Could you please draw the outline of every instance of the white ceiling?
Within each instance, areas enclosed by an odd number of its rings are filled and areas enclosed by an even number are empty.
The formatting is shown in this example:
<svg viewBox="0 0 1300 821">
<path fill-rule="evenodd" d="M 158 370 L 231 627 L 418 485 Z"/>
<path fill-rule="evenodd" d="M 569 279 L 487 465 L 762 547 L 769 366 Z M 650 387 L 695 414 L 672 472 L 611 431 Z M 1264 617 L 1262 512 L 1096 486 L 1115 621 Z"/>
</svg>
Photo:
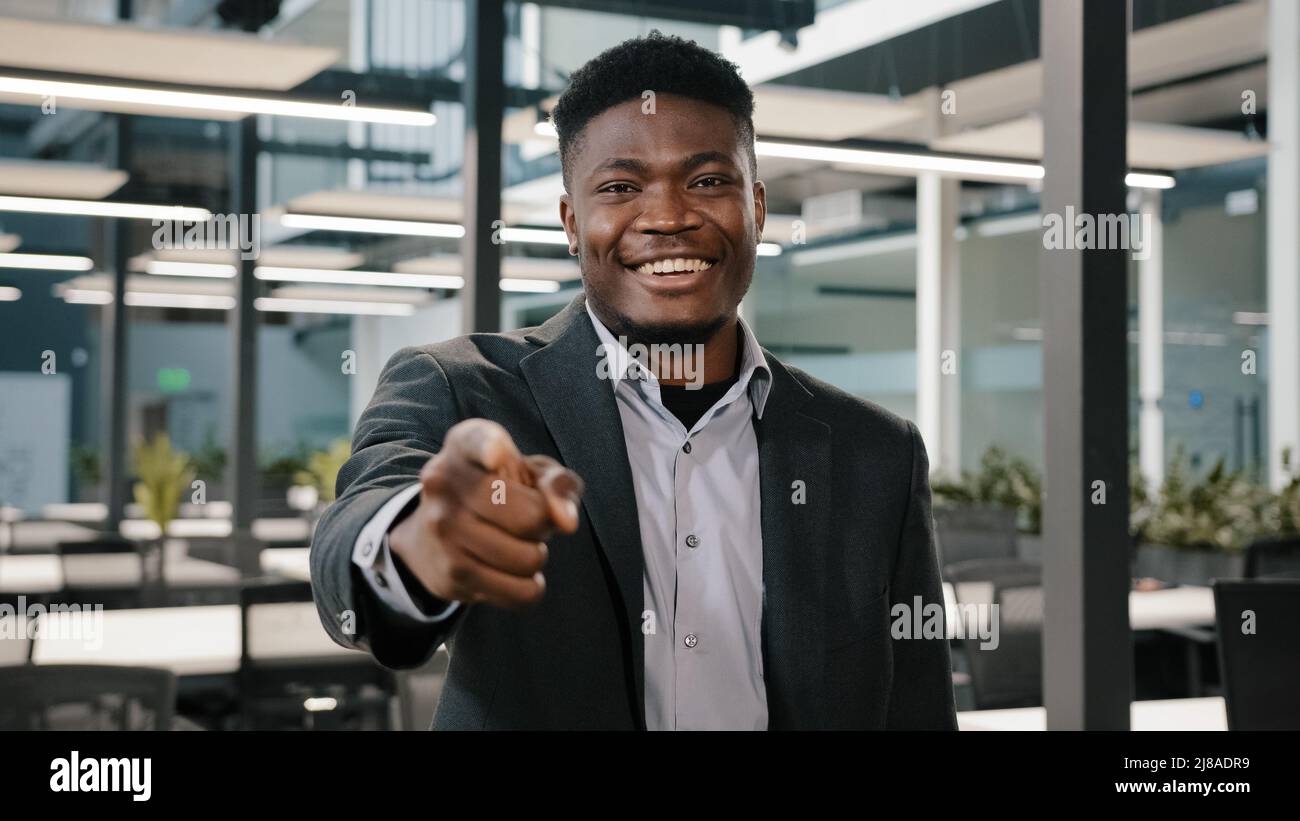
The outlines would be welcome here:
<svg viewBox="0 0 1300 821">
<path fill-rule="evenodd" d="M 279 91 L 291 89 L 333 64 L 338 56 L 334 49 L 300 45 L 239 32 L 210 30 L 152 28 L 121 24 L 102 24 L 8 18 L 0 18 L 0 63 L 9 68 L 105 76 L 127 80 Z"/>
<path fill-rule="evenodd" d="M 40 160 L 15 160 L 5 159 L 0 161 L 0 193 L 11 195 L 83 199 L 101 199 L 113 193 L 126 183 L 128 175 L 125 171 L 105 168 L 96 165 Z"/>
<path fill-rule="evenodd" d="M 1248 140 L 1242 133 L 1161 123 L 1132 122 L 1129 127 L 1127 150 L 1129 167 L 1177 170 L 1220 164 L 1267 155 L 1267 142 Z M 1021 118 L 932 140 L 930 147 L 944 151 L 1037 160 L 1042 157 L 1043 141 L 1041 120 L 1035 115 Z"/>
</svg>

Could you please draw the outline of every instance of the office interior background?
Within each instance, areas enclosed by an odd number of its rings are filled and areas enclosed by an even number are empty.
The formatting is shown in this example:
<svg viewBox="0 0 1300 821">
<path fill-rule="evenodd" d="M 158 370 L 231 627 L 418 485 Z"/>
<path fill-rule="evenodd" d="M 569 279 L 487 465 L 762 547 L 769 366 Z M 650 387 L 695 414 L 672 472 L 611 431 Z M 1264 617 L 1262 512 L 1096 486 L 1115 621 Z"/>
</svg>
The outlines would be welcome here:
<svg viewBox="0 0 1300 821">
<path fill-rule="evenodd" d="M 1087 300 L 1076 336 L 1122 327 L 1126 365 L 1107 397 L 1087 378 L 1079 424 L 1119 427 L 1124 443 L 1108 505 L 1127 509 L 1129 535 L 1097 550 L 1125 557 L 1132 647 L 1128 690 L 1085 672 L 1079 685 L 1054 683 L 1074 670 L 1043 641 L 1053 608 L 1043 482 L 1053 457 L 1045 409 L 1054 401 L 1043 306 L 1046 190 L 1066 95 L 1051 96 L 1054 53 L 1036 0 L 771 0 L 551 0 L 496 4 L 471 0 L 0 0 L 0 602 L 12 604 L 0 650 L 0 723 L 10 726 L 167 726 L 193 728 L 427 728 L 447 656 L 398 675 L 328 641 L 310 601 L 306 546 L 383 364 L 399 347 L 544 322 L 581 290 L 559 226 L 560 164 L 547 113 L 572 70 L 614 43 L 655 29 L 693 39 L 734 61 L 755 91 L 759 170 L 770 208 L 754 279 L 741 313 L 770 352 L 820 378 L 919 423 L 930 457 L 963 729 L 1068 727 L 1068 710 L 1048 722 L 1053 691 L 1083 725 L 1097 703 L 1122 700 L 1135 728 L 1272 726 L 1297 713 L 1294 700 L 1230 692 L 1247 669 L 1298 651 L 1292 636 L 1265 650 L 1225 640 L 1215 596 L 1248 595 L 1210 581 L 1300 575 L 1298 466 L 1290 453 L 1300 442 L 1300 14 L 1289 0 L 1132 0 L 1127 34 L 1109 47 L 1127 58 L 1127 121 L 1078 120 L 1086 138 L 1121 135 L 1130 174 L 1119 209 L 1134 216 L 1124 287 Z M 966 601 L 1004 604 L 1000 649 L 980 653 L 952 619 Z M 67 603 L 104 603 L 98 639 L 73 635 Z M 42 699 L 52 675 L 84 684 L 72 707 Z M 21 605 L 46 607 L 34 637 L 25 635 Z M 1092 309 L 1120 317 L 1118 326 L 1089 324 Z M 1294 609 L 1296 590 L 1280 581 L 1272 590 Z M 466 215 L 499 214 L 484 226 Z"/>
</svg>

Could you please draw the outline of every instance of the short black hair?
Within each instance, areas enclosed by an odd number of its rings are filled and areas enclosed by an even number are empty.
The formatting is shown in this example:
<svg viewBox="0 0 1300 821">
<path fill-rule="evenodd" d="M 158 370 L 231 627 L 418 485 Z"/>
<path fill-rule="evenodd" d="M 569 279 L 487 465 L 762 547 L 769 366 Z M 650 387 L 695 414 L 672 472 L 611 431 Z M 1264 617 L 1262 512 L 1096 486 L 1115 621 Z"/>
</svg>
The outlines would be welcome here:
<svg viewBox="0 0 1300 821">
<path fill-rule="evenodd" d="M 603 52 L 576 70 L 551 113 L 551 120 L 558 134 L 565 189 L 570 190 L 571 159 L 580 146 L 583 131 L 591 120 L 610 108 L 632 99 L 641 99 L 644 91 L 673 94 L 712 104 L 728 111 L 734 119 L 738 137 L 748 152 L 751 172 L 756 174 L 753 117 L 754 101 L 752 92 L 733 63 L 692 41 L 653 30 L 646 36 L 627 40 Z"/>
</svg>

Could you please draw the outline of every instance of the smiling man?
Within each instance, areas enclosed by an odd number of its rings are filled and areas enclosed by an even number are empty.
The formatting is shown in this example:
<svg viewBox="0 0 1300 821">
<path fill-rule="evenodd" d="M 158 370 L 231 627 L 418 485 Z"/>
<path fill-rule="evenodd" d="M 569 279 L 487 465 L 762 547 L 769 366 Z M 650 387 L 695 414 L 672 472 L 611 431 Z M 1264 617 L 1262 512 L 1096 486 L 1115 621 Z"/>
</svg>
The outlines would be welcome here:
<svg viewBox="0 0 1300 821">
<path fill-rule="evenodd" d="M 338 499 L 321 520 L 312 545 L 312 576 L 321 618 L 337 642 L 364 648 L 391 668 L 419 665 L 446 641 L 452 656 L 434 724 L 437 729 L 576 728 L 651 729 L 956 728 L 947 641 L 905 637 L 891 627 L 918 606 L 943 603 L 932 535 L 927 457 L 914 425 L 783 364 L 761 347 L 737 311 L 751 282 L 766 212 L 765 188 L 756 178 L 751 92 L 732 64 L 693 43 L 653 33 L 605 51 L 574 74 L 552 115 L 560 140 L 565 186 L 559 212 L 583 276 L 584 294 L 542 326 L 503 334 L 476 334 L 395 354 L 356 429 L 353 454 L 338 477 Z"/>
</svg>

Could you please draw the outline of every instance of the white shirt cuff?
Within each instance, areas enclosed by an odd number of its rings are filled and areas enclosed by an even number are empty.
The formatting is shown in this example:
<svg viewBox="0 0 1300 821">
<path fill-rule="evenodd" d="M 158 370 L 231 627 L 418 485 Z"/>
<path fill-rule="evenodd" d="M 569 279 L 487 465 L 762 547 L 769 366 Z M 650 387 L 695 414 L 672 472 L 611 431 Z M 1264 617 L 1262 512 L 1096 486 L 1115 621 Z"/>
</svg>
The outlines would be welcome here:
<svg viewBox="0 0 1300 821">
<path fill-rule="evenodd" d="M 439 623 L 454 615 L 460 607 L 460 602 L 452 602 L 442 611 L 434 615 L 427 614 L 415 603 L 404 585 L 391 556 L 388 540 L 389 531 L 399 516 L 418 495 L 421 487 L 419 483 L 415 483 L 398 492 L 388 500 L 362 529 L 355 545 L 352 557 L 353 563 L 360 567 L 371 589 L 384 604 L 410 618 L 426 624 Z"/>
</svg>

